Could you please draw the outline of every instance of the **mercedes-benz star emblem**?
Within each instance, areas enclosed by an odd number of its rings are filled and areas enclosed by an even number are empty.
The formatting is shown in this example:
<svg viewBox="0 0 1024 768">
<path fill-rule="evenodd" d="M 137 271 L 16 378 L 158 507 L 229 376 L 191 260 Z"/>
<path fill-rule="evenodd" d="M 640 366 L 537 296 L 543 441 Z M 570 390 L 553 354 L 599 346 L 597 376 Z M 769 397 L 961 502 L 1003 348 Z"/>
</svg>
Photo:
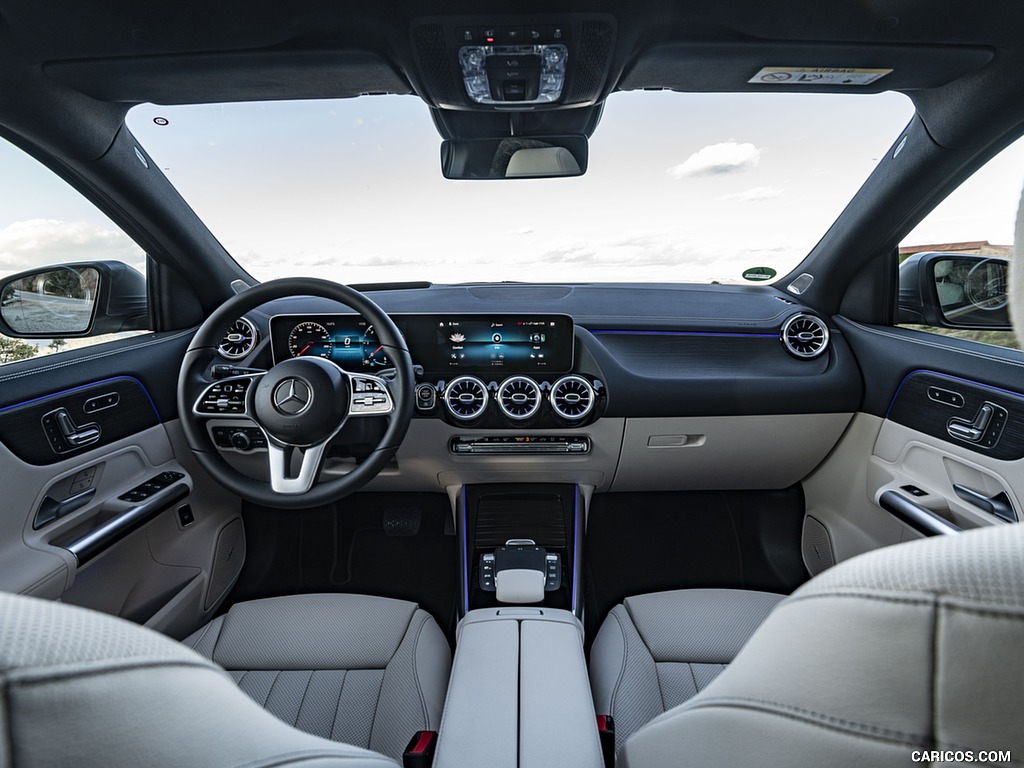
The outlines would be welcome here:
<svg viewBox="0 0 1024 768">
<path fill-rule="evenodd" d="M 294 378 L 288 378 L 278 384 L 273 393 L 273 403 L 277 411 L 285 415 L 292 416 L 300 414 L 308 408 L 312 401 L 312 392 L 307 383 L 300 379 Z"/>
</svg>

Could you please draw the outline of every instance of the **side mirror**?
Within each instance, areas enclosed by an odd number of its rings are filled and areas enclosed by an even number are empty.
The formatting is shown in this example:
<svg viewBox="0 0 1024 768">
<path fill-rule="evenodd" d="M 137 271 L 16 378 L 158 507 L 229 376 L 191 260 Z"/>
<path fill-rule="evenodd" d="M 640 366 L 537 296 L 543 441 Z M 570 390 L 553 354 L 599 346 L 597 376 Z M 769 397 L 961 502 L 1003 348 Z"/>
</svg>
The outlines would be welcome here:
<svg viewBox="0 0 1024 768">
<path fill-rule="evenodd" d="M 1008 260 L 996 257 L 937 252 L 913 254 L 899 266 L 899 322 L 960 329 L 1011 330 L 1008 308 Z"/>
<path fill-rule="evenodd" d="M 588 162 L 588 139 L 582 135 L 562 136 L 512 137 L 493 139 L 445 140 L 441 146 L 441 167 L 444 177 L 450 179 L 486 179 L 570 177 L 584 175 Z"/>
<path fill-rule="evenodd" d="M 148 324 L 146 280 L 137 270 L 119 262 L 100 261 L 84 263 L 56 265 L 9 276 L 0 281 L 0 333 L 15 338 L 66 338 L 92 336 L 146 328 Z"/>
</svg>

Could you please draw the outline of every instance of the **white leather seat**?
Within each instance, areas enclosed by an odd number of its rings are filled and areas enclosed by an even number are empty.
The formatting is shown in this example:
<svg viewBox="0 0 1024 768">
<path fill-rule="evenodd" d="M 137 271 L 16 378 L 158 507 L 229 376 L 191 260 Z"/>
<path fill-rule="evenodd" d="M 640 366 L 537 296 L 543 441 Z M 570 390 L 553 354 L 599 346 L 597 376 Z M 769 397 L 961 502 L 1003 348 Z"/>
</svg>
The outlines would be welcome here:
<svg viewBox="0 0 1024 768">
<path fill-rule="evenodd" d="M 286 596 L 240 603 L 183 641 L 185 645 L 225 669 L 246 694 L 285 723 L 321 737 L 369 749 L 400 760 L 403 749 L 417 730 L 438 730 L 451 666 L 450 648 L 433 618 L 413 603 L 394 599 L 335 593 Z"/>
<path fill-rule="evenodd" d="M 880 549 L 845 562 L 812 580 L 776 606 L 724 672 L 688 701 L 658 716 L 627 739 L 619 753 L 618 768 L 644 768 L 685 763 L 704 767 L 748 765 L 785 768 L 805 766 L 889 766 L 910 763 L 926 752 L 1009 751 L 1017 762 L 1024 753 L 1024 730 L 1020 724 L 1024 694 L 1024 526 L 1002 525 Z"/>
<path fill-rule="evenodd" d="M 288 714 L 286 701 L 299 702 L 297 722 L 319 732 L 348 737 L 360 722 L 365 742 L 388 752 L 388 756 L 295 729 L 257 704 L 233 682 L 231 675 L 184 645 L 120 619 L 63 604 L 0 593 L 0 720 L 6 724 L 0 735 L 0 764 L 14 768 L 106 768 L 124 765 L 171 766 L 302 766 L 306 768 L 396 768 L 395 756 L 418 728 L 437 727 L 449 663 L 448 647 L 432 619 L 408 602 L 340 595 L 299 596 L 242 604 L 192 638 L 201 651 L 232 662 L 248 660 L 255 690 L 265 683 L 265 672 L 279 672 L 268 693 L 267 708 Z M 354 718 L 340 710 L 370 707 Z M 347 675 L 334 664 L 352 664 Z M 326 711 L 325 699 L 340 711 Z"/>
<path fill-rule="evenodd" d="M 595 638 L 591 651 L 590 674 L 596 712 L 614 717 L 617 749 L 635 731 L 655 717 L 687 700 L 706 687 L 733 659 L 747 640 L 784 596 L 766 592 L 720 589 L 691 589 L 648 594 L 628 598 L 610 612 Z"/>
</svg>

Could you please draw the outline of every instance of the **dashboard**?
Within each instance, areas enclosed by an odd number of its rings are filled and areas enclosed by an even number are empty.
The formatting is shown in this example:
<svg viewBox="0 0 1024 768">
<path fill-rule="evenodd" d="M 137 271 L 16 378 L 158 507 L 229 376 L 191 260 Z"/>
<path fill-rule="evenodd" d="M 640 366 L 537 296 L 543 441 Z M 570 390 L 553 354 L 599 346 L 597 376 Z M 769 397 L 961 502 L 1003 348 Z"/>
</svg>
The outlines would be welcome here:
<svg viewBox="0 0 1024 768">
<path fill-rule="evenodd" d="M 576 482 L 607 490 L 727 487 L 786 487 L 803 477 L 836 442 L 862 396 L 862 380 L 842 334 L 829 334 L 826 322 L 780 291 L 729 286 L 469 285 L 373 289 L 369 295 L 390 316 L 409 347 L 414 367 L 414 416 L 392 467 L 372 482 L 376 489 L 417 490 L 481 482 Z M 276 299 L 240 320 L 226 336 L 222 354 L 235 365 L 265 369 L 291 358 L 316 355 L 330 360 L 351 374 L 390 379 L 392 363 L 373 326 L 347 305 L 306 295 Z M 258 477 L 263 468 L 258 430 L 233 421 L 210 421 L 214 442 L 243 471 Z M 356 419 L 336 439 L 333 471 L 342 471 L 379 440 L 383 419 Z"/>
</svg>

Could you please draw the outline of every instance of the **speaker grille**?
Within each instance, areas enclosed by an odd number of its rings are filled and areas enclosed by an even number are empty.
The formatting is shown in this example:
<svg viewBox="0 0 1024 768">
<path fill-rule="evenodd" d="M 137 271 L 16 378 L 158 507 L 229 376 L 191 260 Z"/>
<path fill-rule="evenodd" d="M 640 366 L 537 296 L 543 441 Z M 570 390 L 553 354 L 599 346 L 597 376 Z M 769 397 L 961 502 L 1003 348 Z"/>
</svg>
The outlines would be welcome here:
<svg viewBox="0 0 1024 768">
<path fill-rule="evenodd" d="M 205 607 L 206 611 L 211 608 L 222 598 L 233 583 L 240 571 L 245 558 L 245 548 L 244 529 L 241 518 L 236 518 L 221 529 L 217 542 Z"/>
<path fill-rule="evenodd" d="M 459 84 L 453 75 L 454 62 L 449 62 L 446 51 L 443 26 L 437 24 L 425 24 L 415 28 L 413 38 L 424 86 L 428 89 L 427 97 L 436 103 L 463 104 L 465 99 Z"/>
<path fill-rule="evenodd" d="M 603 21 L 588 20 L 582 23 L 581 41 L 577 51 L 576 69 L 572 77 L 566 103 L 590 102 L 598 99 L 605 81 L 605 76 L 608 68 L 614 35 L 611 24 Z"/>
<path fill-rule="evenodd" d="M 812 576 L 816 575 L 833 566 L 835 561 L 831 540 L 828 530 L 822 523 L 808 514 L 804 520 L 802 543 L 803 557 L 805 564 Z"/>
</svg>

